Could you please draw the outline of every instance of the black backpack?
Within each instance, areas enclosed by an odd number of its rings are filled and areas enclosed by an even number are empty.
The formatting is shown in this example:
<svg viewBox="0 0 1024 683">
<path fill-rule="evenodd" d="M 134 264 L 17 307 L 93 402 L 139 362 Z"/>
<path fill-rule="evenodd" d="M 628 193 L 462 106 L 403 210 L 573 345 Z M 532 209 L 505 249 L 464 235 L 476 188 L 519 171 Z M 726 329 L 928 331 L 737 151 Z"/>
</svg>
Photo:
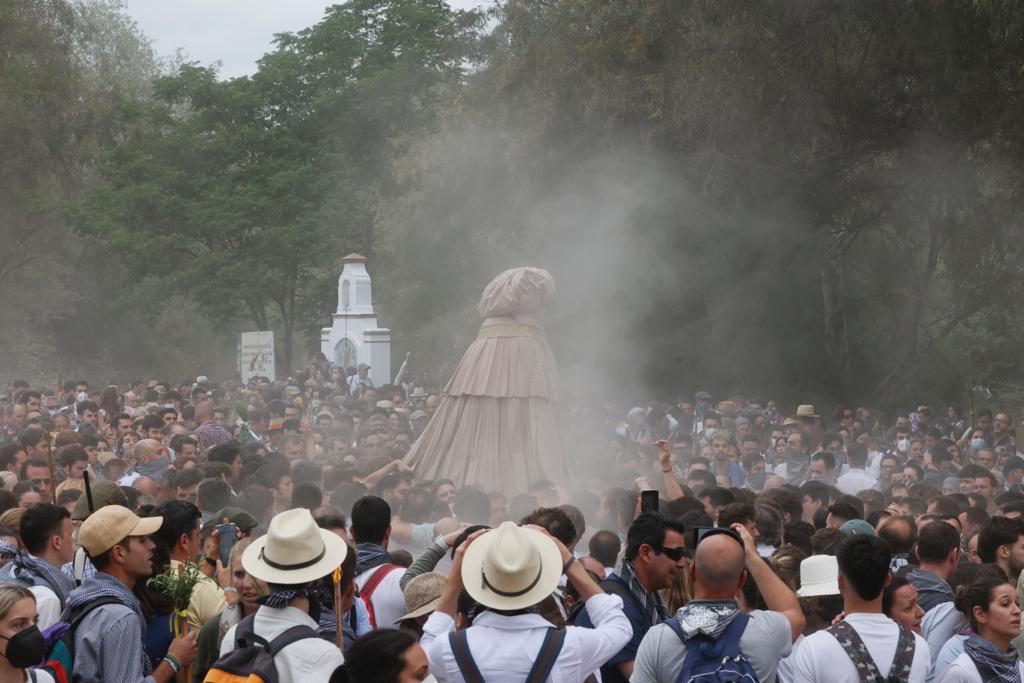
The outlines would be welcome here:
<svg viewBox="0 0 1024 683">
<path fill-rule="evenodd" d="M 235 649 L 221 657 L 211 666 L 204 679 L 204 683 L 278 683 L 279 679 L 274 658 L 283 648 L 295 642 L 309 638 L 318 638 L 317 632 L 309 627 L 300 625 L 290 628 L 269 642 L 254 632 L 254 615 L 249 615 L 238 624 L 235 634 Z"/>
</svg>

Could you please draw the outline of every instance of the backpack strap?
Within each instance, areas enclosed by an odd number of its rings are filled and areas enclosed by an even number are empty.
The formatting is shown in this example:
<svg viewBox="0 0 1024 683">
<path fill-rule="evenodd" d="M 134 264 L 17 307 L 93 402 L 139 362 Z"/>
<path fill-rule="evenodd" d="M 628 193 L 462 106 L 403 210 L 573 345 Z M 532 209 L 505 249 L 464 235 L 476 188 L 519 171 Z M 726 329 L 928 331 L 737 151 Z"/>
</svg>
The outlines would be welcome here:
<svg viewBox="0 0 1024 683">
<path fill-rule="evenodd" d="M 378 626 L 372 600 L 372 595 L 386 576 L 395 570 L 400 568 L 400 565 L 387 564 L 379 567 L 373 572 L 364 584 L 358 591 L 359 597 L 363 602 L 367 609 L 372 629 L 376 629 Z"/>
<path fill-rule="evenodd" d="M 113 596 L 103 596 L 72 609 L 68 608 L 62 616 L 62 620 L 69 624 L 68 632 L 73 632 L 90 612 L 101 606 L 111 604 L 121 605 L 129 607 Z"/>
<path fill-rule="evenodd" d="M 662 623 L 669 627 L 674 632 L 681 642 L 686 643 L 686 638 L 683 632 L 678 618 L 673 617 Z"/>
<path fill-rule="evenodd" d="M 263 647 L 268 647 L 267 641 L 263 638 L 255 633 L 254 623 L 255 617 L 255 613 L 242 619 L 236 628 L 235 635 L 235 648 L 239 649 L 258 644 Z"/>
<path fill-rule="evenodd" d="M 540 650 L 528 675 L 525 683 L 544 683 L 548 678 L 556 662 L 564 644 L 567 632 L 565 629 L 548 629 Z"/>
<path fill-rule="evenodd" d="M 883 679 L 876 665 L 856 630 L 847 621 L 843 620 L 826 629 L 838 642 L 854 665 L 862 683 L 880 683 Z"/>
<path fill-rule="evenodd" d="M 469 650 L 467 636 L 465 630 L 454 631 L 449 634 L 449 643 L 456 661 L 465 683 L 485 683 L 481 673 L 478 668 Z"/>
<path fill-rule="evenodd" d="M 912 632 L 901 624 L 898 624 L 899 628 L 899 638 L 896 653 L 887 680 L 896 682 L 909 680 L 911 670 L 915 653 L 916 641 Z"/>
<path fill-rule="evenodd" d="M 265 646 L 268 654 L 273 658 L 285 647 L 301 640 L 319 637 L 317 632 L 308 626 L 299 625 L 290 628 L 272 640 L 269 644 Z"/>
<path fill-rule="evenodd" d="M 390 564 L 386 564 L 377 568 L 360 589 L 360 593 L 365 596 L 368 600 L 371 599 L 374 592 L 387 575 L 393 571 L 400 568 L 400 565 Z"/>
<path fill-rule="evenodd" d="M 84 577 L 86 564 L 86 553 L 83 547 L 79 547 L 76 551 L 73 558 L 72 570 L 74 579 L 76 586 L 81 586 Z"/>
</svg>

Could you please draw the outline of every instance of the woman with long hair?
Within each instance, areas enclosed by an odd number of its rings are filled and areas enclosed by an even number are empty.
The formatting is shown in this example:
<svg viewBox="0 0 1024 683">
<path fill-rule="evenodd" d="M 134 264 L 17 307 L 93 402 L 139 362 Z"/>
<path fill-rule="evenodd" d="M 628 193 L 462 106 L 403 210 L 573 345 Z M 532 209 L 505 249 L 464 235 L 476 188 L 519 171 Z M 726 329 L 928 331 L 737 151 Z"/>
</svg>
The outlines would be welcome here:
<svg viewBox="0 0 1024 683">
<path fill-rule="evenodd" d="M 0 584 L 0 683 L 22 683 L 29 681 L 36 683 L 54 683 L 53 677 L 45 671 L 28 669 L 42 661 L 45 654 L 45 641 L 36 624 L 38 619 L 35 596 L 27 589 L 13 584 Z"/>
<path fill-rule="evenodd" d="M 221 614 L 211 617 L 203 626 L 198 637 L 198 648 L 195 680 L 201 681 L 218 657 L 223 638 L 227 631 L 247 616 L 255 613 L 259 606 L 258 600 L 269 592 L 266 584 L 252 577 L 242 566 L 241 560 L 243 552 L 251 544 L 251 539 L 246 538 L 237 542 L 230 552 L 226 578 L 222 577 L 220 583 L 225 592 L 227 605 Z"/>
<path fill-rule="evenodd" d="M 1016 587 L 1003 576 L 987 573 L 980 575 L 968 585 L 960 588 L 955 603 L 958 610 L 967 615 L 972 632 L 964 643 L 964 652 L 938 677 L 938 683 L 979 683 L 993 681 L 1004 683 L 1020 683 L 1024 677 L 1024 669 L 1011 642 L 1020 632 L 1021 611 L 1016 602 Z"/>
</svg>

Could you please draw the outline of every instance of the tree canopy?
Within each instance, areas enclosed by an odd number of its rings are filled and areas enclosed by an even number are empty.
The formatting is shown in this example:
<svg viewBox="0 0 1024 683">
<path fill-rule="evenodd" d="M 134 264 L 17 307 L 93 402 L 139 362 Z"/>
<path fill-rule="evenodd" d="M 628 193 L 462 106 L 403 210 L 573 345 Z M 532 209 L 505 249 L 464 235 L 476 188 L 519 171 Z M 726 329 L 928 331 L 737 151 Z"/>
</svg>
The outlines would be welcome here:
<svg viewBox="0 0 1024 683">
<path fill-rule="evenodd" d="M 1020 392 L 1020 316 L 1012 303 L 1020 293 L 1024 9 L 1004 2 L 885 2 L 689 0 L 507 0 L 487 15 L 453 10 L 441 0 L 353 0 L 331 7 L 315 27 L 281 35 L 252 76 L 222 81 L 214 68 L 186 62 L 158 75 L 145 43 L 110 3 L 0 4 L 0 87 L 22 84 L 17 98 L 0 102 L 0 121 L 11 134 L 0 141 L 5 243 L 15 247 L 0 255 L 0 280 L 13 257 L 21 288 L 31 287 L 24 240 L 72 255 L 54 259 L 54 272 L 91 273 L 106 285 L 82 288 L 40 328 L 58 336 L 90 318 L 117 319 L 118 293 L 126 289 L 178 302 L 173 307 L 226 334 L 256 327 L 282 333 L 284 361 L 304 361 L 333 309 L 340 258 L 355 250 L 370 256 L 383 321 L 394 330 L 397 354 L 411 349 L 420 368 L 453 362 L 475 334 L 478 292 L 502 268 L 525 264 L 548 267 L 561 289 L 547 325 L 572 390 L 592 395 L 711 390 L 769 393 L 783 399 L 889 401 L 963 396 L 975 383 Z M 71 27 L 90 27 L 91 42 L 69 38 Z M 152 323 L 137 338 L 161 349 Z"/>
</svg>

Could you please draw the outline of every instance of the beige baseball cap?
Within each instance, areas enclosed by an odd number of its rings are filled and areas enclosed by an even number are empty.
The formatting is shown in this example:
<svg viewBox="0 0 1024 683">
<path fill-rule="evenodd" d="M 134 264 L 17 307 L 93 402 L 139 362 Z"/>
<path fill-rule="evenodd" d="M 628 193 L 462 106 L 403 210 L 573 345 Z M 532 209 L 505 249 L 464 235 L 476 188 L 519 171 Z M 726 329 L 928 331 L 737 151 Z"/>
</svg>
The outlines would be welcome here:
<svg viewBox="0 0 1024 683">
<path fill-rule="evenodd" d="M 122 505 L 107 505 L 95 511 L 83 522 L 79 532 L 79 541 L 90 556 L 95 557 L 105 552 L 129 536 L 146 536 L 154 533 L 161 528 L 163 517 L 153 517 L 141 518 Z"/>
</svg>

